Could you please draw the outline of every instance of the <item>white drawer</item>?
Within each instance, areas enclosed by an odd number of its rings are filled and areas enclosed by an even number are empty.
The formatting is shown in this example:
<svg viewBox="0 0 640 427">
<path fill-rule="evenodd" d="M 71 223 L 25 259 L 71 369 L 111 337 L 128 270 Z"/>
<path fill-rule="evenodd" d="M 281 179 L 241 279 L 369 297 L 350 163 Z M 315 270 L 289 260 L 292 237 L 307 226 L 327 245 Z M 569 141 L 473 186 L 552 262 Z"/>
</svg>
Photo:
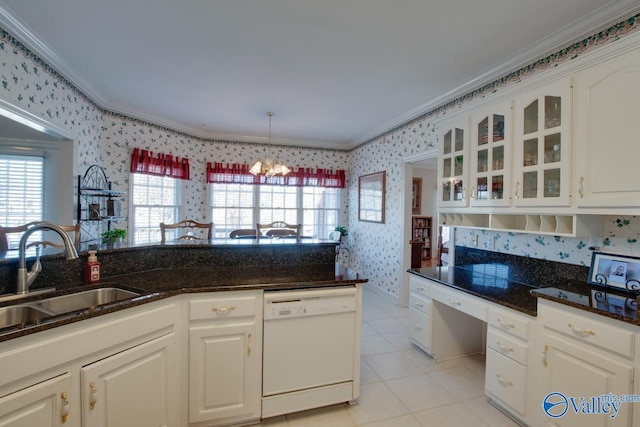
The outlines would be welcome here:
<svg viewBox="0 0 640 427">
<path fill-rule="evenodd" d="M 481 298 L 472 296 L 443 285 L 439 285 L 433 284 L 431 291 L 431 295 L 433 299 L 438 301 L 457 310 L 477 318 L 486 322 L 487 320 L 488 303 Z"/>
<path fill-rule="evenodd" d="M 518 363 L 498 353 L 491 349 L 487 349 L 486 366 L 485 389 L 487 395 L 502 402 L 522 416 L 524 416 L 526 411 L 527 375 L 527 369 Z"/>
<path fill-rule="evenodd" d="M 516 336 L 524 340 L 528 341 L 529 335 L 530 320 L 519 314 L 493 307 L 489 308 L 489 317 L 488 324 L 499 330 Z"/>
<path fill-rule="evenodd" d="M 567 306 L 555 304 L 544 300 L 539 300 L 538 314 L 542 321 L 543 326 L 578 340 L 631 359 L 634 357 L 635 334 L 632 326 L 603 316 L 583 311 Z"/>
<path fill-rule="evenodd" d="M 523 365 L 528 366 L 528 345 L 519 340 L 516 339 L 495 329 L 494 327 L 490 326 L 487 330 L 487 346 L 497 352 L 506 356 Z"/>
<path fill-rule="evenodd" d="M 261 313 L 260 307 L 262 302 L 258 294 L 248 291 L 242 291 L 247 293 L 247 295 L 239 296 L 236 292 L 232 295 L 222 293 L 206 298 L 195 298 L 190 301 L 189 308 L 189 316 L 190 320 L 208 319 L 221 319 L 251 316 Z"/>
<path fill-rule="evenodd" d="M 432 310 L 432 299 L 428 298 L 415 294 L 410 294 L 410 307 L 418 310 L 426 314 L 430 315 Z"/>
<path fill-rule="evenodd" d="M 431 352 L 432 341 L 431 326 L 431 320 L 430 316 L 413 308 L 409 308 L 409 336 L 417 345 L 427 352 Z"/>
<path fill-rule="evenodd" d="M 428 297 L 432 296 L 431 295 L 431 284 L 424 279 L 419 278 L 412 275 L 410 278 L 410 291 L 413 293 Z"/>
</svg>

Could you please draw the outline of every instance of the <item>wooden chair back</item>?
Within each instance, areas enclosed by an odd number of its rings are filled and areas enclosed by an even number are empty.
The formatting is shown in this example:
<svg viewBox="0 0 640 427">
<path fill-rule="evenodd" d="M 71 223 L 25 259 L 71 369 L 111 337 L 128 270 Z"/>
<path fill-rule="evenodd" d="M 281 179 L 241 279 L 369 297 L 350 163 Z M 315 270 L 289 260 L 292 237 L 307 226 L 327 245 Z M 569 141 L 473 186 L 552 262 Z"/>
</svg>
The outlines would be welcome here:
<svg viewBox="0 0 640 427">
<path fill-rule="evenodd" d="M 257 238 L 256 231 L 255 229 L 236 229 L 231 232 L 229 237 L 233 239 L 242 238 L 255 239 Z"/>
<path fill-rule="evenodd" d="M 203 230 L 206 234 L 206 240 L 212 240 L 213 236 L 213 230 L 214 226 L 213 222 L 209 223 L 200 223 L 193 220 L 183 220 L 179 222 L 174 224 L 170 224 L 160 223 L 161 235 L 161 241 L 163 244 L 166 240 L 166 230 L 183 229 L 199 230 Z M 191 234 L 185 234 L 178 237 L 178 240 L 203 240 L 203 239 Z"/>
<path fill-rule="evenodd" d="M 7 252 L 9 249 L 9 243 L 8 234 L 21 233 L 26 231 L 32 226 L 39 223 L 39 221 L 34 221 L 22 225 L 16 226 L 0 226 L 0 252 Z"/>
<path fill-rule="evenodd" d="M 73 240 L 75 248 L 79 248 L 80 238 L 80 224 L 70 225 L 61 225 L 46 221 L 34 221 L 22 225 L 7 227 L 0 226 L 0 252 L 5 252 L 9 250 L 9 244 L 7 234 L 19 233 L 23 233 L 33 226 L 40 223 L 57 225 L 59 227 L 64 231 L 68 233 L 74 233 Z M 37 244 L 41 244 L 44 246 L 61 247 L 65 246 L 63 244 L 49 241 L 44 241 L 40 242 L 33 242 L 27 245 L 27 249 Z"/>
<path fill-rule="evenodd" d="M 299 240 L 300 236 L 300 224 L 288 224 L 284 222 L 280 221 L 276 221 L 268 224 L 256 224 L 256 235 L 258 239 L 266 237 L 294 237 Z M 267 230 L 265 234 L 262 234 L 263 230 Z"/>
</svg>

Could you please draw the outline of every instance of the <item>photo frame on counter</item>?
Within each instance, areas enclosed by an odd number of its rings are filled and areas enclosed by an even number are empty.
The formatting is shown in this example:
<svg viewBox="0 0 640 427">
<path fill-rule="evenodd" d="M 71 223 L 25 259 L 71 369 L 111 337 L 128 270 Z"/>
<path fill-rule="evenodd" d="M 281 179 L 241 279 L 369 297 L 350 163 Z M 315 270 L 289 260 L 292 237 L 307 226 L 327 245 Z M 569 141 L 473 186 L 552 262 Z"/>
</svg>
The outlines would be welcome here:
<svg viewBox="0 0 640 427">
<path fill-rule="evenodd" d="M 593 289 L 591 293 L 592 307 L 618 315 L 631 318 L 637 318 L 637 314 L 638 298 L 609 293 L 602 290 Z"/>
<path fill-rule="evenodd" d="M 359 221 L 385 223 L 385 198 L 386 170 L 358 177 L 358 217 Z"/>
<path fill-rule="evenodd" d="M 589 284 L 615 288 L 636 293 L 640 293 L 640 258 L 600 252 L 593 252 L 592 259 L 588 279 Z"/>
</svg>

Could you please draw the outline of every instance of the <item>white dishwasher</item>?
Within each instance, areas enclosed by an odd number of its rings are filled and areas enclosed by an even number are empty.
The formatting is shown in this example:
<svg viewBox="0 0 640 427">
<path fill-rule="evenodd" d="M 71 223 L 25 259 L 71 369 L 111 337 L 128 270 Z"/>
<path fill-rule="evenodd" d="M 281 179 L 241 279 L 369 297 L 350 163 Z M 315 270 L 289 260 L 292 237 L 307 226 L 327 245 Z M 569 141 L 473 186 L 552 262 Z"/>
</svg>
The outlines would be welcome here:
<svg viewBox="0 0 640 427">
<path fill-rule="evenodd" d="M 354 400 L 359 394 L 354 388 L 359 386 L 359 381 L 355 381 L 355 367 L 359 367 L 359 354 L 355 354 L 359 346 L 357 342 L 357 300 L 355 287 L 336 287 L 308 290 L 264 292 L 263 375 L 263 395 L 262 418 Z"/>
</svg>

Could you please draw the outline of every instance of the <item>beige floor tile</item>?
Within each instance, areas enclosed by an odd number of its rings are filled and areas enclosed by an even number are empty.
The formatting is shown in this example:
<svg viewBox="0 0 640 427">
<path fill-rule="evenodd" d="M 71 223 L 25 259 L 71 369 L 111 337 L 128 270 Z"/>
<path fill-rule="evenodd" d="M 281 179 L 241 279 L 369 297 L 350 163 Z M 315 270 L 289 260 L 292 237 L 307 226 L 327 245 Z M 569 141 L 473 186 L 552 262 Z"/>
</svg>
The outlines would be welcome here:
<svg viewBox="0 0 640 427">
<path fill-rule="evenodd" d="M 373 335 L 361 337 L 361 356 L 367 356 L 377 354 L 387 353 L 397 351 L 395 347 L 388 341 L 380 335 Z"/>
<path fill-rule="evenodd" d="M 420 427 L 420 425 L 415 418 L 411 415 L 404 415 L 406 416 L 395 417 L 390 419 L 369 423 L 362 424 L 358 424 L 358 426 L 365 427 Z"/>
<path fill-rule="evenodd" d="M 363 358 L 361 358 L 360 369 L 360 376 L 361 376 L 360 380 L 361 384 L 367 384 L 381 381 L 380 377 L 376 374 L 366 362 Z"/>
<path fill-rule="evenodd" d="M 492 405 L 488 401 L 486 397 L 480 397 L 475 399 L 465 401 L 464 405 L 475 414 L 479 417 L 487 424 L 492 427 L 517 427 L 518 424 L 506 416 Z"/>
<path fill-rule="evenodd" d="M 373 328 L 365 321 L 363 321 L 361 325 L 361 336 L 364 336 L 375 335 L 379 333 Z"/>
<path fill-rule="evenodd" d="M 422 370 L 415 364 L 400 352 L 395 352 L 364 357 L 366 362 L 382 380 L 386 380 L 420 374 Z"/>
<path fill-rule="evenodd" d="M 382 336 L 389 341 L 397 350 L 402 351 L 406 351 L 412 349 L 413 347 L 410 342 L 409 337 L 408 331 L 405 329 L 404 331 L 392 333 L 386 333 Z"/>
<path fill-rule="evenodd" d="M 347 410 L 347 404 L 343 404 L 339 405 L 336 405 L 304 411 L 287 415 L 286 418 L 290 427 L 323 427 L 327 426 L 336 427 L 352 427 L 354 424 L 352 419 Z"/>
<path fill-rule="evenodd" d="M 454 404 L 415 413 L 413 414 L 422 427 L 488 427 L 482 420 L 463 405 L 459 403 Z"/>
<path fill-rule="evenodd" d="M 348 411 L 356 425 L 370 422 L 379 421 L 408 414 L 408 409 L 404 406 L 384 383 L 380 382 L 361 386 L 360 392 L 360 396 L 357 403 L 348 407 Z"/>
<path fill-rule="evenodd" d="M 387 385 L 403 404 L 412 412 L 416 412 L 441 406 L 445 406 L 456 402 L 455 398 L 445 390 L 442 386 L 425 374 L 385 381 Z"/>
<path fill-rule="evenodd" d="M 420 368 L 422 372 L 433 372 L 445 369 L 439 364 L 416 348 L 412 346 L 412 348 L 408 350 L 401 352 Z"/>
<path fill-rule="evenodd" d="M 403 332 L 407 330 L 406 326 L 396 320 L 392 318 L 385 319 L 370 320 L 366 322 L 379 333 L 382 334 L 398 332 Z"/>
<path fill-rule="evenodd" d="M 456 397 L 458 401 L 466 400 L 478 397 L 484 396 L 484 377 L 478 375 L 474 370 L 464 366 L 453 368 L 440 371 L 432 372 L 427 374 L 441 385 L 451 394 Z"/>
<path fill-rule="evenodd" d="M 362 320 L 367 321 L 391 318 L 388 314 L 373 305 L 363 304 Z"/>
</svg>

